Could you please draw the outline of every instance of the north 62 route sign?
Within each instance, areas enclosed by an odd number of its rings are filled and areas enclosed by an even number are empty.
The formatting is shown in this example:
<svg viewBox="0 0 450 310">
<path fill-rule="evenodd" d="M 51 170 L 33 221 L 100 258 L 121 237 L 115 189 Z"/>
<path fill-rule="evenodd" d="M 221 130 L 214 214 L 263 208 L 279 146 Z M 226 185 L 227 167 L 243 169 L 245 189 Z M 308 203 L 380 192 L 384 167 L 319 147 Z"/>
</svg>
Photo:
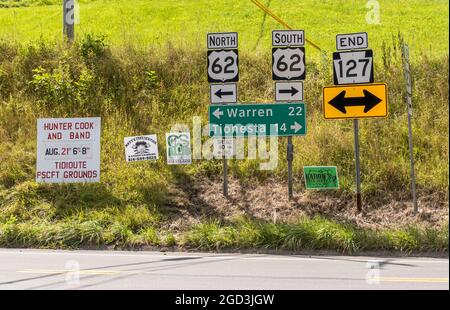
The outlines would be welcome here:
<svg viewBox="0 0 450 310">
<path fill-rule="evenodd" d="M 352 84 L 373 83 L 374 79 L 373 70 L 373 55 L 372 50 L 364 50 L 360 51 L 338 52 L 333 53 L 333 60 L 334 82 L 335 85 Z"/>
<path fill-rule="evenodd" d="M 207 52 L 208 78 L 208 82 L 212 83 L 229 82 L 236 82 L 239 80 L 238 57 L 238 49 L 231 49 L 229 50 L 210 50 Z"/>
<path fill-rule="evenodd" d="M 304 80 L 305 78 L 306 67 L 305 56 L 305 47 L 277 47 L 272 49 L 272 72 L 273 80 Z"/>
</svg>

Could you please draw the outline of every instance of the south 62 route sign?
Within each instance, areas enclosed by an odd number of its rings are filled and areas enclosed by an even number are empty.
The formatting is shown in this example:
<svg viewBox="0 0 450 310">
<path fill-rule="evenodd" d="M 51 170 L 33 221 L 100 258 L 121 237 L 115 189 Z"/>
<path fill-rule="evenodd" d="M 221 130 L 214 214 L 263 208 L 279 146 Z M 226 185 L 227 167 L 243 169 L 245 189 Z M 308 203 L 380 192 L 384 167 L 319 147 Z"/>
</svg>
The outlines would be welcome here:
<svg viewBox="0 0 450 310">
<path fill-rule="evenodd" d="M 238 57 L 238 49 L 231 49 L 229 50 L 210 50 L 207 52 L 208 78 L 208 82 L 212 83 L 227 82 L 236 82 L 239 80 Z"/>
<path fill-rule="evenodd" d="M 273 80 L 304 80 L 305 78 L 306 67 L 305 56 L 305 47 L 277 47 L 272 49 L 272 70 Z"/>
</svg>

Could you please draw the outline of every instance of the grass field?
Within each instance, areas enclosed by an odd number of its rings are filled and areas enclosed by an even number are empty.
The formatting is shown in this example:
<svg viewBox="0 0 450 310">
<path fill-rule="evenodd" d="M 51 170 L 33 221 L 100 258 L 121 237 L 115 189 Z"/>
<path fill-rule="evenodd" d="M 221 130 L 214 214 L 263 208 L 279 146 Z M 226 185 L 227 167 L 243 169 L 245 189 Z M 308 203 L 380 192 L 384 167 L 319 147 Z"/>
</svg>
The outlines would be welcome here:
<svg viewBox="0 0 450 310">
<path fill-rule="evenodd" d="M 240 61 L 239 103 L 273 101 L 273 84 L 270 73 L 270 32 L 281 27 L 268 17 L 263 24 L 263 14 L 249 1 L 81 1 L 81 22 L 77 27 L 77 42 L 71 47 L 61 44 L 61 8 L 52 1 L 0 1 L 0 17 L 0 246 L 49 247 L 107 246 L 114 247 L 171 246 L 175 245 L 212 250 L 227 248 L 261 248 L 295 250 L 332 249 L 344 252 L 355 252 L 363 250 L 448 251 L 448 63 L 448 1 L 380 1 L 381 25 L 367 25 L 365 1 L 270 1 L 270 8 L 294 27 L 305 29 L 307 37 L 329 51 L 334 50 L 334 35 L 339 32 L 368 31 L 370 45 L 375 51 L 375 79 L 389 84 L 389 118 L 361 121 L 361 148 L 364 213 L 358 214 L 353 207 L 354 173 L 352 122 L 348 121 L 327 121 L 322 118 L 321 87 L 332 84 L 330 55 L 325 59 L 307 46 L 308 75 L 305 84 L 305 101 L 308 107 L 308 135 L 294 138 L 295 151 L 294 170 L 296 198 L 290 203 L 286 198 L 286 139 L 279 139 L 279 165 L 275 171 L 258 171 L 259 160 L 230 160 L 231 200 L 220 195 L 222 161 L 195 161 L 193 165 L 170 167 L 165 163 L 164 135 L 174 123 L 192 124 L 192 116 L 199 116 L 207 124 L 208 90 L 205 68 L 205 36 L 208 31 L 239 31 Z M 102 116 L 101 183 L 95 184 L 46 185 L 34 183 L 36 152 L 36 119 L 42 117 Z M 412 215 L 409 188 L 409 164 L 404 83 L 399 45 L 402 38 L 409 43 L 414 57 L 412 61 L 414 115 L 413 119 L 414 143 L 420 214 Z M 157 162 L 126 163 L 123 154 L 123 136 L 158 134 L 160 158 Z M 340 181 L 340 190 L 313 192 L 304 190 L 302 167 L 306 165 L 337 165 Z M 271 216 L 276 210 L 278 221 Z"/>
<path fill-rule="evenodd" d="M 130 1 L 116 0 L 105 0 L 89 1 L 80 1 L 80 24 L 76 25 L 77 33 L 82 36 L 90 33 L 105 34 L 112 44 L 133 42 L 141 46 L 164 44 L 170 41 L 177 45 L 188 45 L 198 48 L 204 48 L 206 32 L 239 31 L 240 47 L 246 50 L 255 50 L 264 51 L 270 48 L 271 31 L 282 27 L 268 16 L 263 24 L 263 12 L 249 0 L 169 0 L 159 1 L 137 0 Z M 436 56 L 448 53 L 448 19 L 449 3 L 445 0 L 419 1 L 421 0 L 380 1 L 380 24 L 368 24 L 365 17 L 369 12 L 365 0 L 341 0 L 329 1 L 307 0 L 263 0 L 264 4 L 269 4 L 271 10 L 294 28 L 304 29 L 307 37 L 327 51 L 334 51 L 335 34 L 362 31 L 368 31 L 369 41 L 376 54 L 380 54 L 383 43 L 390 44 L 393 36 L 400 32 L 411 47 L 411 53 L 414 57 L 423 53 L 429 56 Z M 52 40 L 60 40 L 62 13 L 60 5 L 40 6 L 0 9 L 0 37 L 19 42 L 33 41 L 42 38 Z M 24 3 L 59 3 L 60 1 L 30 1 Z M 309 57 L 317 57 L 318 53 L 312 48 Z"/>
</svg>

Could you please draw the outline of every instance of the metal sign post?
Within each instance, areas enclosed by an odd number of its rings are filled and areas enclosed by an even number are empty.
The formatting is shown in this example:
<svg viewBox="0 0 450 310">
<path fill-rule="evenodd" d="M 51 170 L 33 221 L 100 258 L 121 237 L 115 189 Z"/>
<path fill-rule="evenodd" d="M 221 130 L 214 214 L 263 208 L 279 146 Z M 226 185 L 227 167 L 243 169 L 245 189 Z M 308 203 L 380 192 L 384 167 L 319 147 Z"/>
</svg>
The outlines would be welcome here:
<svg viewBox="0 0 450 310">
<path fill-rule="evenodd" d="M 226 154 L 225 150 L 223 150 L 223 193 L 224 197 L 228 197 L 228 179 L 227 175 L 228 171 L 227 163 Z M 225 137 L 223 137 L 222 140 L 222 146 L 224 149 L 225 145 Z"/>
<path fill-rule="evenodd" d="M 409 48 L 407 44 L 403 44 L 403 53 L 404 75 L 406 83 L 406 95 L 408 111 L 407 112 L 408 127 L 409 147 L 410 158 L 411 172 L 410 170 L 411 178 L 411 187 L 413 202 L 414 213 L 418 213 L 418 208 L 416 194 L 416 187 L 414 161 L 413 147 L 412 132 L 412 127 L 411 123 L 412 117 L 412 83 L 410 70 L 409 55 Z"/>
<path fill-rule="evenodd" d="M 353 119 L 354 129 L 354 140 L 356 175 L 356 205 L 358 211 L 362 211 L 361 176 L 360 171 L 359 134 L 359 118 L 366 118 L 387 117 L 388 113 L 388 98 L 387 85 L 384 83 L 374 83 L 373 60 L 373 55 L 371 50 L 367 50 L 368 46 L 368 38 L 367 33 L 361 32 L 362 33 L 340 34 L 336 35 L 336 47 L 340 52 L 333 53 L 333 62 L 334 82 L 335 86 L 328 86 L 323 88 L 323 114 L 325 119 Z"/>
<path fill-rule="evenodd" d="M 225 104 L 236 103 L 237 99 L 237 86 L 235 82 L 239 82 L 238 39 L 238 32 L 226 32 L 224 33 L 207 33 L 207 66 L 208 82 L 210 82 L 210 100 L 211 104 Z M 228 197 L 228 169 L 225 151 L 223 148 L 223 193 L 224 197 Z M 222 147 L 225 148 L 225 135 L 222 133 Z"/>
<path fill-rule="evenodd" d="M 272 33 L 272 79 L 276 81 L 283 81 L 275 83 L 275 101 L 287 101 L 292 104 L 295 100 L 303 101 L 303 83 L 299 80 L 304 80 L 306 72 L 305 50 L 304 46 L 305 42 L 305 35 L 303 30 L 274 30 Z M 288 168 L 288 196 L 289 200 L 293 200 L 293 167 L 294 147 L 292 141 L 292 135 L 289 135 L 287 142 L 287 155 L 286 153 Z M 307 126 L 305 121 L 303 127 Z"/>
<path fill-rule="evenodd" d="M 355 154 L 356 176 L 356 194 L 357 210 L 360 211 L 362 210 L 362 204 L 361 187 L 360 166 L 359 144 L 359 123 L 358 119 L 353 119 L 354 125 L 354 138 Z"/>
<path fill-rule="evenodd" d="M 292 136 L 288 136 L 287 152 L 288 172 L 288 192 L 289 200 L 293 199 L 293 178 L 292 167 L 294 151 L 294 147 L 292 143 Z"/>
<path fill-rule="evenodd" d="M 64 0 L 63 3 L 63 37 L 64 41 L 66 39 L 70 42 L 74 41 L 75 33 L 74 27 L 75 21 L 75 0 Z"/>
</svg>

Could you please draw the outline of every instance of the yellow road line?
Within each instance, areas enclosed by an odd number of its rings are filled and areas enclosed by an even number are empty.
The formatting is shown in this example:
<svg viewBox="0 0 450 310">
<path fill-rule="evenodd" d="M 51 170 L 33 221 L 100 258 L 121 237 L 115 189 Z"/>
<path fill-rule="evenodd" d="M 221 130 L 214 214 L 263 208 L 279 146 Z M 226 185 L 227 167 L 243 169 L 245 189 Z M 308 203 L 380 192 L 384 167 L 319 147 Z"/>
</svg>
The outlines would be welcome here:
<svg viewBox="0 0 450 310">
<path fill-rule="evenodd" d="M 251 2 L 257 6 L 269 15 L 279 23 L 285 27 L 286 28 L 292 30 L 293 28 L 289 26 L 289 25 L 276 15 L 272 12 L 264 5 L 259 1 L 257 0 L 251 0 Z M 320 51 L 322 51 L 322 49 L 316 44 L 310 40 L 309 40 L 306 38 L 305 37 L 306 42 L 307 42 Z"/>
<path fill-rule="evenodd" d="M 447 283 L 449 282 L 449 278 L 418 278 L 398 277 L 375 277 L 374 280 L 377 281 L 377 280 L 381 282 L 400 282 L 419 283 Z"/>
<path fill-rule="evenodd" d="M 16 272 L 21 273 L 28 273 L 49 274 L 62 274 L 72 272 L 70 273 L 75 273 L 93 275 L 102 275 L 119 274 L 120 272 L 121 271 L 109 270 L 61 270 L 41 269 L 25 269 L 23 270 L 19 270 Z"/>
</svg>

